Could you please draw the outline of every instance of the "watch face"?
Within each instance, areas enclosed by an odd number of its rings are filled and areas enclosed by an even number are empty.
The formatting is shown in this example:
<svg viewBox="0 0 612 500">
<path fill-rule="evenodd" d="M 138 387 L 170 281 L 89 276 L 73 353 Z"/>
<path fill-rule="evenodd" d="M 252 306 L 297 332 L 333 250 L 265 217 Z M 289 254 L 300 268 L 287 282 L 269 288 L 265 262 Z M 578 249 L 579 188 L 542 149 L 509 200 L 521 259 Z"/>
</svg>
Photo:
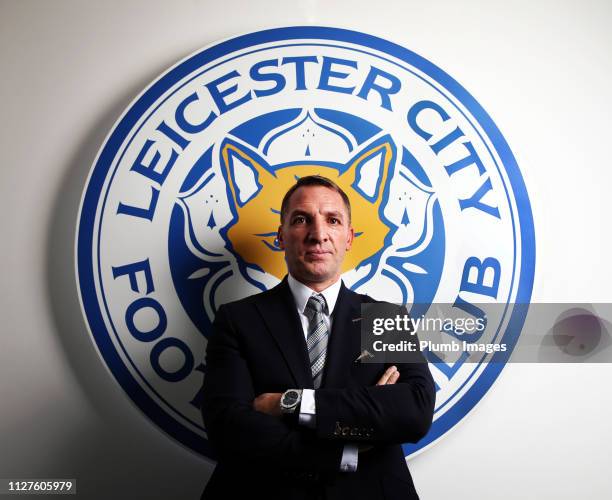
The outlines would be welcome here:
<svg viewBox="0 0 612 500">
<path fill-rule="evenodd" d="M 283 399 L 283 404 L 287 406 L 289 406 L 293 405 L 297 402 L 298 398 L 298 394 L 297 391 L 291 391 L 286 393 Z"/>
</svg>

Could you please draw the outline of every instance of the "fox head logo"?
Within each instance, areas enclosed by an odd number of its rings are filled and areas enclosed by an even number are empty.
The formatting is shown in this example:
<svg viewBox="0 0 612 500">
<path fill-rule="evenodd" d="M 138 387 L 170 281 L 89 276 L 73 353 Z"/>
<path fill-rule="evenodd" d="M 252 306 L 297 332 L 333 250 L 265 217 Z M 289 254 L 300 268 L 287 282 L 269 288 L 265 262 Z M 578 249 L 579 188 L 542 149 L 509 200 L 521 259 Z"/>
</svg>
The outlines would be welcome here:
<svg viewBox="0 0 612 500">
<path fill-rule="evenodd" d="M 342 272 L 355 268 L 372 258 L 383 248 L 390 229 L 382 215 L 396 156 L 396 149 L 389 135 L 385 135 L 365 145 L 344 165 L 331 162 L 314 162 L 303 161 L 276 166 L 270 165 L 253 149 L 228 137 L 220 146 L 220 163 L 234 220 L 221 231 L 233 251 L 247 263 L 280 279 L 287 273 L 284 255 L 276 240 L 282 198 L 285 192 L 301 177 L 317 174 L 332 179 L 347 195 L 351 203 L 352 221 L 356 236 L 351 249 L 346 255 Z"/>
</svg>

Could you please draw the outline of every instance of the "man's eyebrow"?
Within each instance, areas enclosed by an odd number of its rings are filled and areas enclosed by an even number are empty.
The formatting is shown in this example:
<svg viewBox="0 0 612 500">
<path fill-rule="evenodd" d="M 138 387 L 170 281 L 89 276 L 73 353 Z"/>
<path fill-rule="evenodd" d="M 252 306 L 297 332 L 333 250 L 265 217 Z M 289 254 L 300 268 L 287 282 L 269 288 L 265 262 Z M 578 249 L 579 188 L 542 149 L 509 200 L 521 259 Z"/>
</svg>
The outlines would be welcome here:
<svg viewBox="0 0 612 500">
<path fill-rule="evenodd" d="M 340 211 L 330 210 L 332 211 L 328 211 L 324 212 L 324 215 L 328 217 L 335 217 L 339 219 L 344 219 L 344 214 Z M 290 217 L 293 217 L 298 215 L 307 216 L 311 216 L 311 213 L 308 212 L 300 209 L 295 209 L 290 213 Z"/>
<path fill-rule="evenodd" d="M 301 215 L 306 216 L 310 215 L 309 213 L 303 210 L 298 209 L 294 209 L 290 214 L 290 217 L 293 217 L 297 215 Z"/>
</svg>

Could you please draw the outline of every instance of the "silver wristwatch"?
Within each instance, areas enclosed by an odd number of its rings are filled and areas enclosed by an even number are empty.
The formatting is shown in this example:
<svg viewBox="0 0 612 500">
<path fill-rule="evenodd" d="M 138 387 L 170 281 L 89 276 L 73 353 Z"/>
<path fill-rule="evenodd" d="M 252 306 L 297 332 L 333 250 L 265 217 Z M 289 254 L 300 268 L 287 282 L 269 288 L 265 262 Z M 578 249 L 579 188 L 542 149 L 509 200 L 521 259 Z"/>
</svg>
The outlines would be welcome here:
<svg viewBox="0 0 612 500">
<path fill-rule="evenodd" d="M 290 389 L 281 394 L 280 405 L 281 413 L 285 414 L 289 414 L 294 413 L 299 406 L 301 401 L 302 395 L 302 389 Z"/>
</svg>

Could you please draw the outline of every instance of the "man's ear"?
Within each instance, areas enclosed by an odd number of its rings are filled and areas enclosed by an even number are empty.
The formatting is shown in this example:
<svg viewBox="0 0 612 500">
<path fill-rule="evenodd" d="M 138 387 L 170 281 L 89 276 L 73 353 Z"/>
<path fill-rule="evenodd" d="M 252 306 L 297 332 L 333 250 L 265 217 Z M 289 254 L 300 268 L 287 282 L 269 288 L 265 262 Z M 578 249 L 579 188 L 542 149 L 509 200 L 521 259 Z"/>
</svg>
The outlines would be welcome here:
<svg viewBox="0 0 612 500">
<path fill-rule="evenodd" d="M 346 251 L 350 250 L 351 247 L 354 240 L 354 229 L 351 224 L 349 227 L 349 234 L 347 240 L 346 247 Z"/>
<path fill-rule="evenodd" d="M 282 250 L 286 249 L 285 248 L 284 243 L 284 238 L 282 232 L 282 226 L 281 224 L 278 228 L 277 235 L 277 239 L 279 248 Z"/>
<path fill-rule="evenodd" d="M 267 180 L 274 176 L 268 172 L 268 163 L 249 147 L 230 138 L 226 138 L 223 142 L 220 148 L 220 161 L 222 168 L 222 173 L 226 181 L 230 197 L 234 202 L 234 206 L 241 207 L 245 205 L 260 192 Z"/>
</svg>

